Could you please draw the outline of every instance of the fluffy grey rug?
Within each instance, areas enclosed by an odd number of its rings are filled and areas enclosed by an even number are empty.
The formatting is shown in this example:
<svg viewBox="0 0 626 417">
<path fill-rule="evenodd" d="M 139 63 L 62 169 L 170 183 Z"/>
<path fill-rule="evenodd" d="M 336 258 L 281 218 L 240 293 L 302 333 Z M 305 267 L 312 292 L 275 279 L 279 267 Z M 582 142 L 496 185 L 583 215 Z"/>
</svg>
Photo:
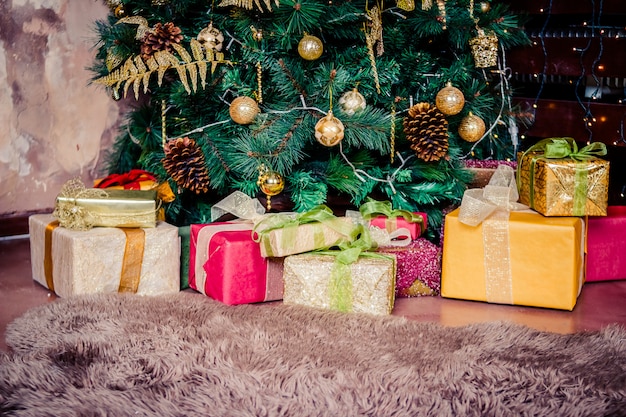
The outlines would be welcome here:
<svg viewBox="0 0 626 417">
<path fill-rule="evenodd" d="M 62 299 L 34 309 L 12 323 L 7 330 L 7 342 L 13 351 L 0 357 L 0 416 L 333 416 L 626 416 L 626 330 L 616 326 L 597 332 L 563 335 L 544 333 L 508 323 L 480 324 L 457 328 L 413 322 L 400 318 L 337 313 L 275 303 L 227 307 L 198 294 L 184 293 L 174 296 L 153 298 L 128 295 L 105 295 Z"/>
</svg>

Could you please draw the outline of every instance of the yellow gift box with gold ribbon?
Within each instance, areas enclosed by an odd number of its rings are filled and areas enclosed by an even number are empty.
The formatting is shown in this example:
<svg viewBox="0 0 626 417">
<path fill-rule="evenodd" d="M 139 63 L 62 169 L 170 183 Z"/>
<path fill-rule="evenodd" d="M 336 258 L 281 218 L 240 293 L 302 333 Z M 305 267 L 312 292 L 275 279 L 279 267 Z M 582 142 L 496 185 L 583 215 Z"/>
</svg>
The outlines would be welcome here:
<svg viewBox="0 0 626 417">
<path fill-rule="evenodd" d="M 180 290 L 180 245 L 177 227 L 160 221 L 154 228 L 121 228 L 99 227 L 84 231 L 71 230 L 61 226 L 52 214 L 37 214 L 29 217 L 32 275 L 34 280 L 62 297 L 85 294 L 127 292 L 143 295 L 156 295 L 176 293 Z"/>
<path fill-rule="evenodd" d="M 509 186 L 489 184 L 484 190 L 474 189 L 466 191 L 461 207 L 446 215 L 444 226 L 441 296 L 451 298 L 568 310 L 572 310 L 575 306 L 584 281 L 584 220 L 578 217 L 547 217 L 528 209 L 517 203 L 517 193 L 512 175 Z"/>
<path fill-rule="evenodd" d="M 609 178 L 609 162 L 597 157 L 606 155 L 606 145 L 599 142 L 592 143 L 580 149 L 572 138 L 547 138 L 532 146 L 525 152 L 520 154 L 518 160 L 518 174 L 517 179 L 520 198 L 520 202 L 547 216 L 607 216 Z"/>
</svg>

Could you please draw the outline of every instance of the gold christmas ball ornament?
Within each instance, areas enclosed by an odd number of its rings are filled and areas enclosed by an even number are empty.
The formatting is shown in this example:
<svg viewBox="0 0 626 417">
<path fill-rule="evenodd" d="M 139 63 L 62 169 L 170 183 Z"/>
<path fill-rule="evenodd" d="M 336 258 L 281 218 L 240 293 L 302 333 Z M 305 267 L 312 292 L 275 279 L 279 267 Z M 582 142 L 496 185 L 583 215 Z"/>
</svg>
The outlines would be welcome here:
<svg viewBox="0 0 626 417">
<path fill-rule="evenodd" d="M 490 11 L 491 7 L 490 3 L 487 1 L 481 1 L 479 5 L 482 13 L 486 13 Z"/>
<path fill-rule="evenodd" d="M 325 146 L 330 147 L 337 145 L 344 137 L 344 125 L 340 120 L 333 116 L 332 110 L 326 116 L 318 121 L 315 127 L 315 137 L 319 143 Z"/>
<path fill-rule="evenodd" d="M 465 102 L 464 96 L 461 90 L 451 85 L 451 83 L 447 83 L 445 87 L 439 91 L 436 97 L 436 106 L 444 115 L 451 116 L 460 113 L 464 106 Z"/>
<path fill-rule="evenodd" d="M 306 34 L 300 41 L 298 45 L 298 53 L 303 59 L 311 61 L 320 58 L 323 52 L 323 45 L 322 41 L 318 38 L 311 35 Z"/>
<path fill-rule="evenodd" d="M 201 43 L 206 50 L 210 50 L 221 51 L 223 45 L 224 37 L 222 33 L 217 28 L 213 27 L 212 21 L 207 27 L 201 30 L 197 36 L 197 40 Z"/>
<path fill-rule="evenodd" d="M 261 173 L 257 182 L 262 192 L 268 196 L 275 196 L 279 194 L 283 191 L 285 184 L 283 177 L 277 172 L 271 170 L 267 170 Z"/>
<path fill-rule="evenodd" d="M 458 131 L 459 134 L 462 139 L 468 142 L 475 142 L 482 138 L 486 130 L 485 122 L 479 117 L 475 115 L 470 112 L 468 115 L 463 118 L 459 126 Z"/>
<path fill-rule="evenodd" d="M 241 96 L 234 99 L 230 104 L 229 113 L 232 120 L 236 123 L 243 125 L 251 124 L 260 112 L 260 108 L 255 100 L 246 96 Z"/>
<path fill-rule="evenodd" d="M 114 9 L 114 16 L 119 19 L 120 19 L 126 16 L 126 12 L 124 6 L 121 4 Z"/>
<path fill-rule="evenodd" d="M 353 90 L 342 95 L 340 99 L 339 98 L 339 103 L 342 109 L 347 115 L 352 116 L 356 111 L 362 110 L 366 108 L 366 102 L 364 97 L 355 87 Z"/>
</svg>

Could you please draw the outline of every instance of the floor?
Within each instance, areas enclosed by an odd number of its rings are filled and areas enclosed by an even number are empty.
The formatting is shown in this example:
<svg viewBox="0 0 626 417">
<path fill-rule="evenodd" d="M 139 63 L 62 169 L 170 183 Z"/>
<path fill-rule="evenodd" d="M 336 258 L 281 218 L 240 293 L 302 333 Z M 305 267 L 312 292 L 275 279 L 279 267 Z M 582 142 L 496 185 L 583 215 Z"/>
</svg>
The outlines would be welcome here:
<svg viewBox="0 0 626 417">
<path fill-rule="evenodd" d="M 524 307 L 430 297 L 404 298 L 397 299 L 393 314 L 422 322 L 437 322 L 449 326 L 458 326 L 472 323 L 499 320 L 505 320 L 523 324 L 536 329 L 560 333 L 571 333 L 584 330 L 597 330 L 611 323 L 620 323 L 626 326 L 626 280 L 620 281 L 586 283 L 573 312 L 528 307 Z M 0 332 L 2 336 L 0 343 L 0 351 L 8 351 L 4 336 L 7 324 L 30 308 L 54 301 L 56 296 L 45 288 L 32 280 L 31 275 L 29 239 L 25 236 L 5 239 L 0 240 Z"/>
</svg>

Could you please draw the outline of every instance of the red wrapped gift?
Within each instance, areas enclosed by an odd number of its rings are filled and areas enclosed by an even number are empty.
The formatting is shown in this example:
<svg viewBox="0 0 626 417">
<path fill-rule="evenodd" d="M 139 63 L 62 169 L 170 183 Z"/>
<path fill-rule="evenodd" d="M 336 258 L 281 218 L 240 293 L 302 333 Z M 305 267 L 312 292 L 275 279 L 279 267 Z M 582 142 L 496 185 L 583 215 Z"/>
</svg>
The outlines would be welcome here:
<svg viewBox="0 0 626 417">
<path fill-rule="evenodd" d="M 427 217 L 426 213 L 414 212 L 413 215 L 422 217 L 422 223 L 409 222 L 402 217 L 387 217 L 382 215 L 374 218 L 369 221 L 369 224 L 387 231 L 387 232 L 392 233 L 401 228 L 409 229 L 411 235 L 411 239 L 414 240 L 418 238 L 421 234 L 423 225 L 427 224 Z"/>
<path fill-rule="evenodd" d="M 278 300 L 283 297 L 282 258 L 265 258 L 261 256 L 260 245 L 252 240 L 252 223 L 244 222 L 218 222 L 207 224 L 194 224 L 190 226 L 190 254 L 189 287 L 228 305 L 233 305 Z"/>
<path fill-rule="evenodd" d="M 409 297 L 420 296 L 439 295 L 441 284 L 441 248 L 424 238 L 420 238 L 403 247 L 387 247 L 379 249 L 378 252 L 394 254 L 397 258 L 396 277 L 396 297 Z"/>
<path fill-rule="evenodd" d="M 387 231 L 390 234 L 401 228 L 410 230 L 412 240 L 416 239 L 426 230 L 427 222 L 427 217 L 426 213 L 414 212 L 398 209 L 393 209 L 391 203 L 387 201 L 381 201 L 369 200 L 358 209 L 364 220 L 368 222 L 370 226 L 374 226 Z"/>
<path fill-rule="evenodd" d="M 134 169 L 126 173 L 122 174 L 112 174 L 104 178 L 95 180 L 94 183 L 94 188 L 107 188 L 118 189 L 141 190 L 146 190 L 156 188 L 157 184 L 157 180 L 154 175 L 144 170 Z"/>
<path fill-rule="evenodd" d="M 586 281 L 597 281 L 626 279 L 626 258 L 624 255 L 626 252 L 626 206 L 608 206 L 606 217 L 588 217 L 587 251 L 586 274 Z"/>
</svg>

